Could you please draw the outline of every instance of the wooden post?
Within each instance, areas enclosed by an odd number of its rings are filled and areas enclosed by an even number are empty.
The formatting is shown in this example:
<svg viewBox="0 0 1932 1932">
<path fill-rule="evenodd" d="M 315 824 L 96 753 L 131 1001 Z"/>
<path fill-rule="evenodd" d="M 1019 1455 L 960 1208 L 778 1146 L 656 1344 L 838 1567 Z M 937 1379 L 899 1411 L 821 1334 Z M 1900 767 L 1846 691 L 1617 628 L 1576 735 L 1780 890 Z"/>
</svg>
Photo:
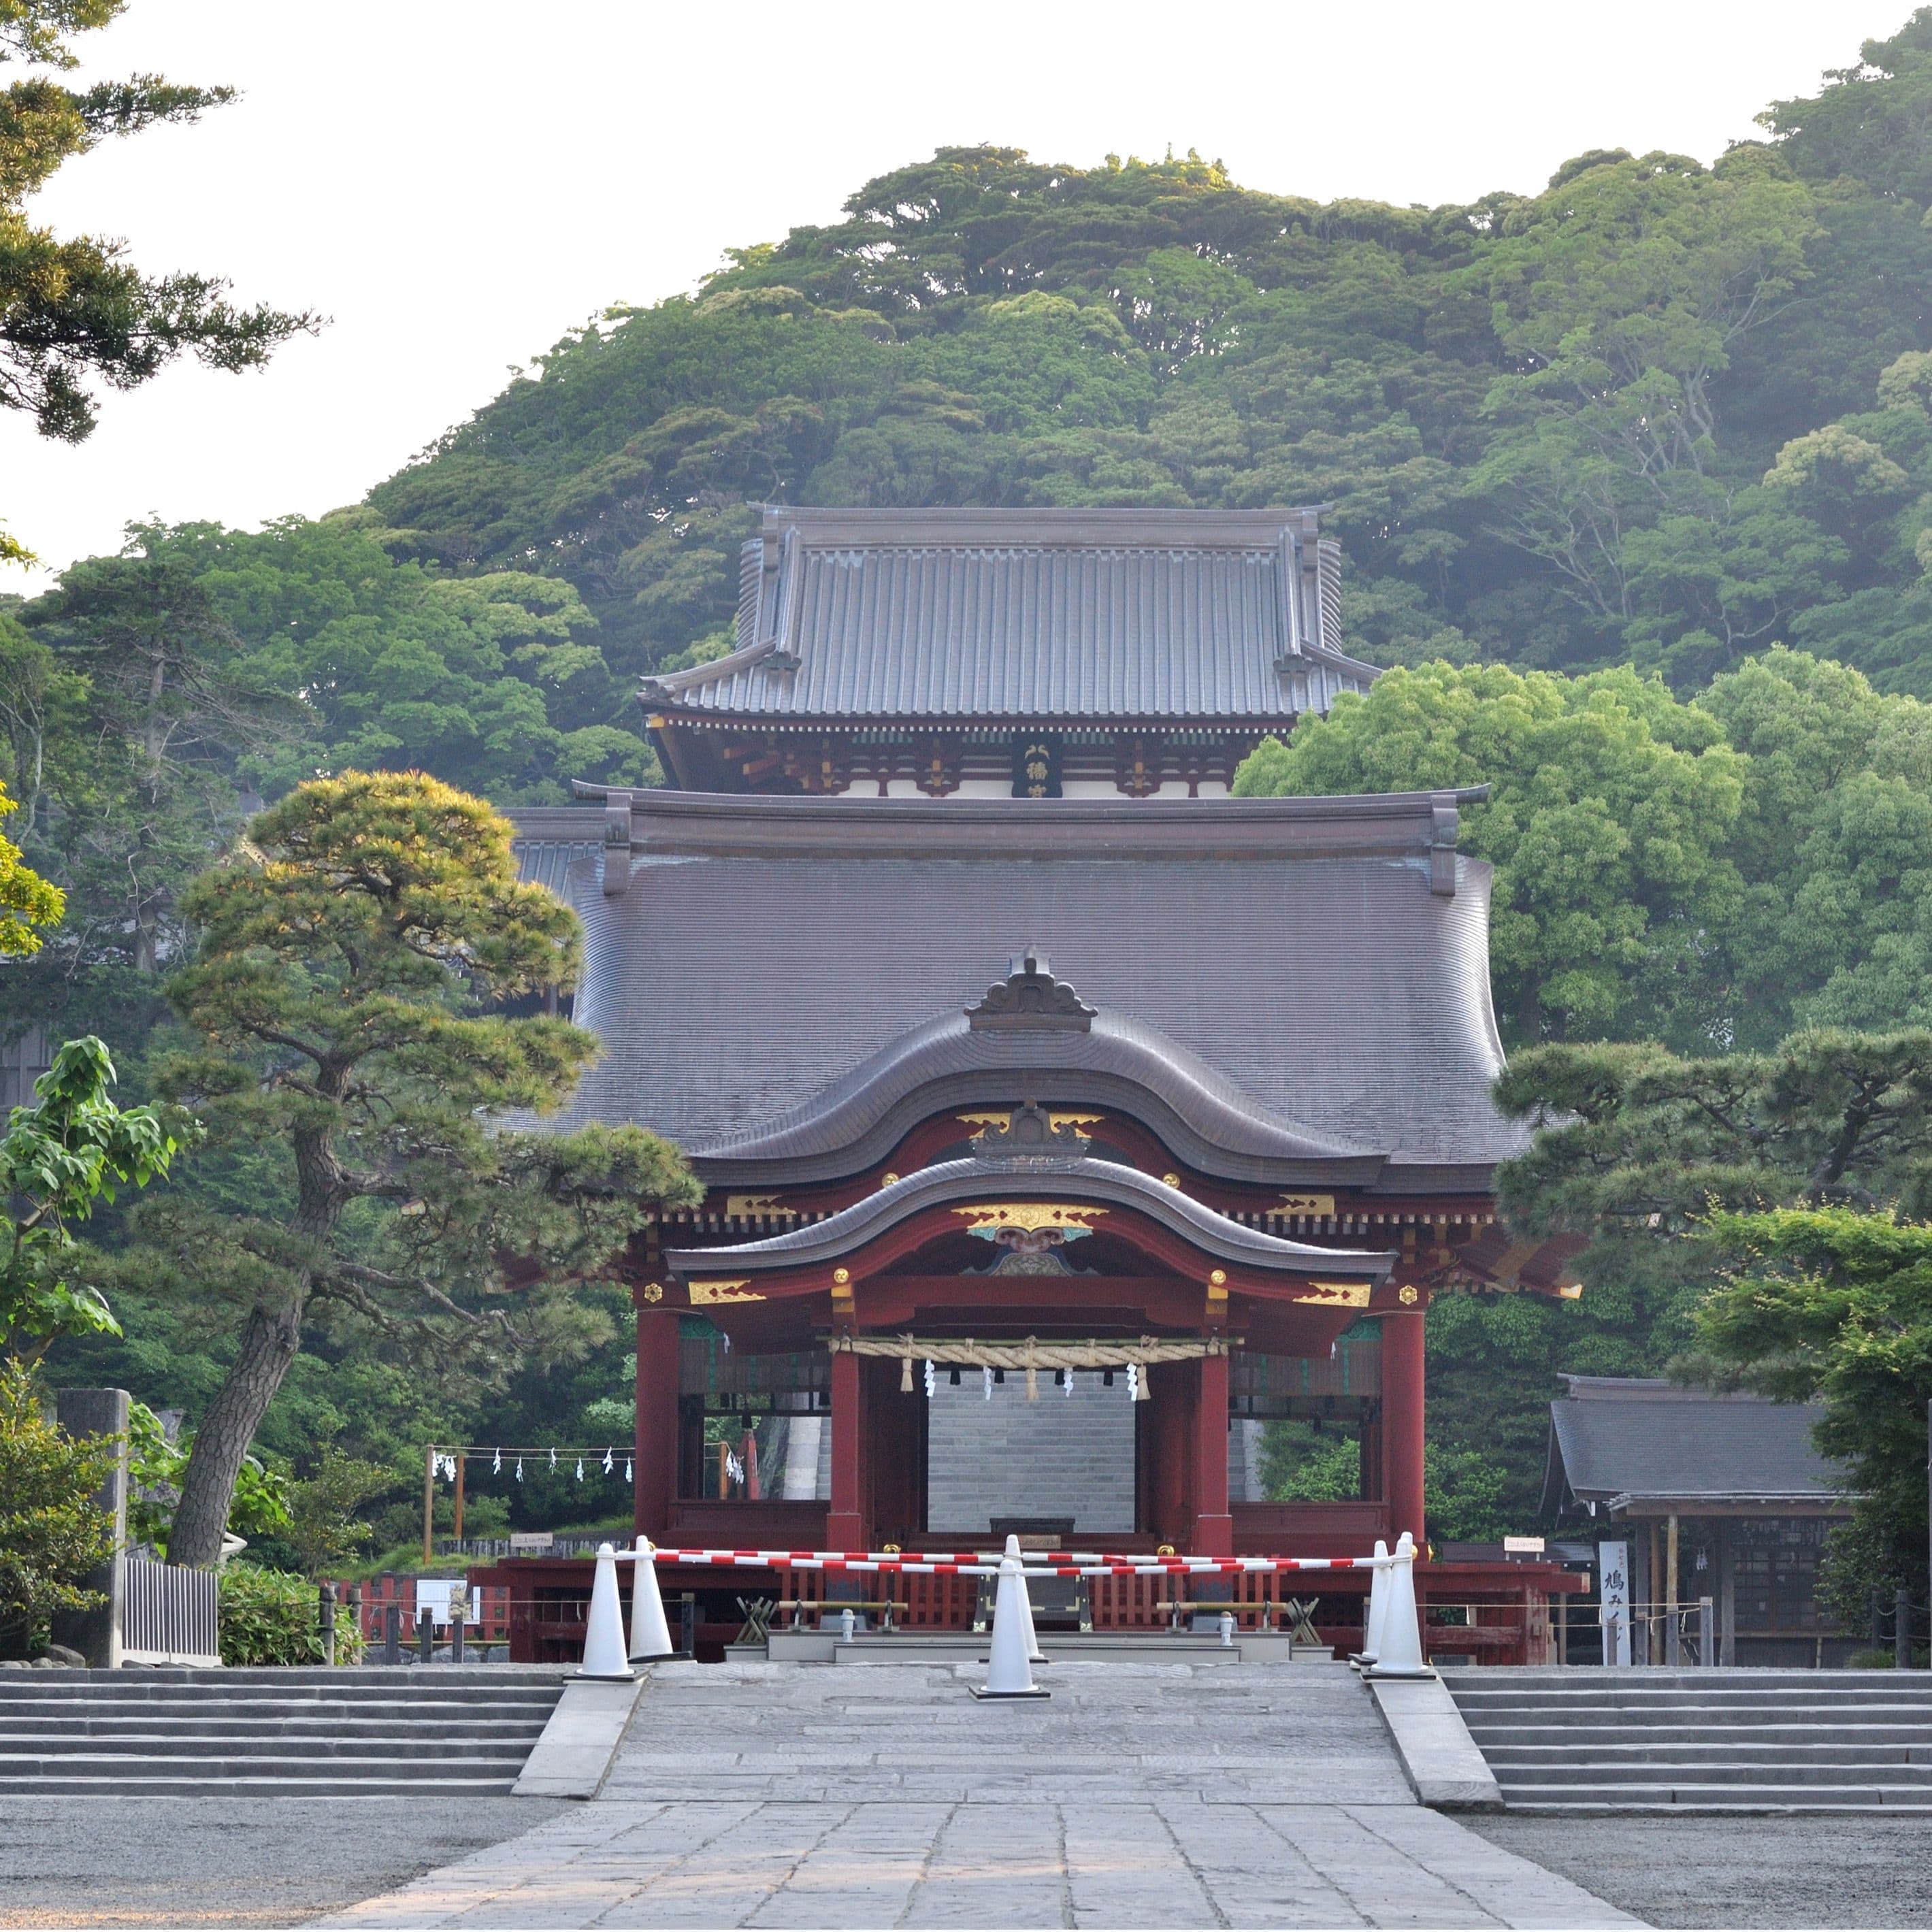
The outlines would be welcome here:
<svg viewBox="0 0 1932 1932">
<path fill-rule="evenodd" d="M 433 1532 L 434 1486 L 436 1471 L 436 1448 L 434 1444 L 426 1449 L 423 1509 L 422 1560 L 426 1567 L 434 1562 Z"/>
<path fill-rule="evenodd" d="M 1232 1516 L 1228 1498 L 1229 1357 L 1222 1352 L 1201 1358 L 1195 1418 L 1193 1497 L 1195 1502 L 1191 1554 L 1226 1557 L 1234 1554 Z"/>
<path fill-rule="evenodd" d="M 1381 1316 L 1384 1495 L 1390 1511 L 1391 1538 L 1410 1532 L 1419 1552 L 1426 1549 L 1424 1487 L 1424 1438 L 1425 1309 L 1419 1300 L 1416 1306 L 1390 1311 Z"/>
<path fill-rule="evenodd" d="M 842 1350 L 831 1358 L 831 1494 L 826 1529 L 828 1546 L 835 1550 L 858 1550 L 866 1547 L 862 1517 L 860 1453 L 863 1421 L 860 1412 L 860 1358 Z"/>
<path fill-rule="evenodd" d="M 669 1540 L 680 1481 L 680 1351 L 678 1314 L 639 1299 L 636 1322 L 637 1358 L 634 1485 L 634 1529 L 659 1543 Z M 692 1472 L 702 1494 L 704 1472 L 701 1466 Z"/>
<path fill-rule="evenodd" d="M 1680 1586 L 1679 1568 L 1679 1519 L 1674 1512 L 1667 1517 L 1666 1534 L 1666 1584 L 1667 1595 L 1667 1611 L 1674 1621 L 1677 1610 Z"/>
<path fill-rule="evenodd" d="M 454 1496 L 454 1536 L 460 1544 L 464 1535 L 464 1525 L 466 1456 L 460 1450 L 456 1457 L 456 1472 Z"/>
</svg>

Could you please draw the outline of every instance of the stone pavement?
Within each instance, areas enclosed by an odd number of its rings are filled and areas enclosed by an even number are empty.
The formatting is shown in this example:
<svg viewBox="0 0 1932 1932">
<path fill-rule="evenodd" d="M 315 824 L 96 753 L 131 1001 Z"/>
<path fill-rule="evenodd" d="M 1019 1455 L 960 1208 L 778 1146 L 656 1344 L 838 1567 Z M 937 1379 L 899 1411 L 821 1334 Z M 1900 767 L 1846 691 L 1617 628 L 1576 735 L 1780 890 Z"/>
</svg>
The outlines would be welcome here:
<svg viewBox="0 0 1932 1932">
<path fill-rule="evenodd" d="M 1385 1926 L 1587 1928 L 1639 1924 L 1576 1885 L 1414 1804 L 1367 1693 L 1346 1667 L 1058 1664 L 1041 1673 L 1054 1694 L 1048 1702 L 986 1706 L 966 1695 L 980 1671 L 938 1664 L 658 1666 L 599 1798 L 328 1921 L 337 1927 Z"/>
</svg>

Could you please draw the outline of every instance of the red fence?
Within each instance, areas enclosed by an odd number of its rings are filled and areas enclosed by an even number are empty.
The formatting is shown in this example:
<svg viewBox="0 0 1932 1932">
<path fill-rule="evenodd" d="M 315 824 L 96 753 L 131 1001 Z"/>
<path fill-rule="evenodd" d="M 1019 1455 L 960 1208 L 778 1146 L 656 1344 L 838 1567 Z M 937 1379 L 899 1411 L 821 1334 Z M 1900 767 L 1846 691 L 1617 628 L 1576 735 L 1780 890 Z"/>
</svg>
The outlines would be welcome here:
<svg viewBox="0 0 1932 1932">
<path fill-rule="evenodd" d="M 403 1642 L 412 1640 L 417 1614 L 416 1577 L 386 1572 L 375 1578 L 358 1582 L 337 1582 L 338 1602 L 353 1600 L 349 1593 L 359 1592 L 358 1624 L 365 1641 L 381 1643 L 386 1633 L 385 1619 L 390 1604 L 398 1605 Z M 511 1638 L 512 1592 L 508 1586 L 485 1585 L 479 1592 L 478 1616 L 469 1620 L 466 1634 L 469 1641 L 479 1642 L 508 1642 Z"/>
</svg>

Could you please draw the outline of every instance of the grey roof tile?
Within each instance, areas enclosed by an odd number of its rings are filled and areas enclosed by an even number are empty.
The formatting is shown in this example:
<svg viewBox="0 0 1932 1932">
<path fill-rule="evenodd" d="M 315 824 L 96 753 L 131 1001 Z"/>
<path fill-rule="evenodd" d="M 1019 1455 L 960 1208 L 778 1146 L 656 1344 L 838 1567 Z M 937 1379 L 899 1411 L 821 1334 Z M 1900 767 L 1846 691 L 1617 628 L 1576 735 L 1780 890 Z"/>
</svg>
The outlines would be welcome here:
<svg viewBox="0 0 1932 1932">
<path fill-rule="evenodd" d="M 601 811 L 556 808 L 517 814 L 526 865 L 556 866 L 540 848 L 572 846 L 564 882 L 586 926 L 586 964 L 575 1014 L 604 1044 L 560 1124 L 590 1118 L 639 1123 L 723 1158 L 754 1136 L 800 1137 L 802 1120 L 854 1106 L 866 1061 L 917 1051 L 986 1099 L 1012 1099 L 1032 1072 L 1042 1102 L 1088 1091 L 1102 1074 L 1166 1099 L 1237 1164 L 1208 1171 L 1285 1176 L 1305 1147 L 1308 1165 L 1390 1160 L 1414 1186 L 1481 1186 L 1490 1166 L 1526 1144 L 1526 1130 L 1497 1114 L 1489 1089 L 1503 1061 L 1490 1006 L 1486 960 L 1490 868 L 1431 845 L 1454 810 L 1435 798 L 1208 802 L 814 800 L 646 792 L 635 800 L 626 890 L 607 896 L 580 824 L 603 825 Z M 1041 1035 L 1024 1064 L 1007 1047 L 964 1044 L 950 1024 L 1026 947 L 1038 946 L 1101 1016 L 1093 1034 Z M 1456 890 L 1431 890 L 1448 858 Z"/>
<path fill-rule="evenodd" d="M 1755 1497 L 1778 1499 L 1832 1498 L 1846 1493 L 1845 1476 L 1817 1451 L 1810 1434 L 1821 1412 L 1814 1406 L 1732 1397 L 1696 1398 L 1672 1391 L 1666 1395 L 1631 1394 L 1614 1400 L 1560 1400 L 1550 1405 L 1556 1450 L 1570 1490 L 1582 1499 Z"/>
<path fill-rule="evenodd" d="M 1376 671 L 1339 650 L 1339 550 L 1316 543 L 1312 512 L 938 511 L 860 513 L 770 509 L 764 534 L 745 547 L 736 649 L 726 658 L 646 682 L 646 700 L 683 713 L 785 719 L 1160 722 L 1167 726 L 1286 723 L 1304 710 L 1325 710 L 1339 690 L 1365 688 Z"/>
</svg>

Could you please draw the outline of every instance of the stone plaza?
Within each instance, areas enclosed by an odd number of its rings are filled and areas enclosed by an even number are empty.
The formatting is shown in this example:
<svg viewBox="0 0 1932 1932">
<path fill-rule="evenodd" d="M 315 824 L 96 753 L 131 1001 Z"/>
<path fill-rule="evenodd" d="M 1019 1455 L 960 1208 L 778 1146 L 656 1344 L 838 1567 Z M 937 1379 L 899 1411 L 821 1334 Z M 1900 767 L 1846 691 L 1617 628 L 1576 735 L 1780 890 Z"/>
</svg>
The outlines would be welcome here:
<svg viewBox="0 0 1932 1932">
<path fill-rule="evenodd" d="M 1588 1892 L 1417 1802 L 1371 1696 L 1353 1671 L 1338 1664 L 1249 1666 L 1060 1662 L 1042 1670 L 1053 1694 L 1043 1702 L 987 1707 L 967 1694 L 977 1668 L 934 1664 L 656 1666 L 602 1786 L 594 1799 L 327 1922 L 342 1927 L 844 1926 L 1619 1926 L 1640 1924 Z"/>
</svg>

